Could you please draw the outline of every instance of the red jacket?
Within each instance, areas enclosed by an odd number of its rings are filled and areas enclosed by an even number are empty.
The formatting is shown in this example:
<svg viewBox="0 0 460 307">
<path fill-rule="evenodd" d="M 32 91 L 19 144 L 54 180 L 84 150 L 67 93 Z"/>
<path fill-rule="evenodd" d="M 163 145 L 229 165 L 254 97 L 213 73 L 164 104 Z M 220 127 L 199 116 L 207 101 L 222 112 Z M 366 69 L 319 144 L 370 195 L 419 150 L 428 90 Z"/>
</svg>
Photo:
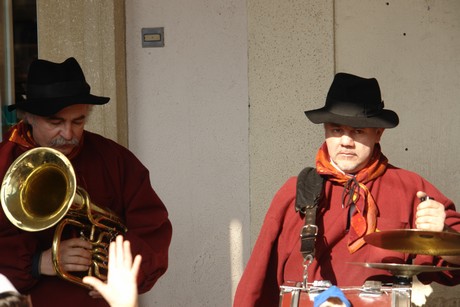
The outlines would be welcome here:
<svg viewBox="0 0 460 307">
<path fill-rule="evenodd" d="M 77 177 L 77 184 L 88 192 L 93 204 L 111 209 L 123 220 L 128 229 L 125 238 L 130 241 L 133 254 L 142 254 L 142 261 L 138 282 L 139 293 L 149 291 L 161 275 L 165 274 L 168 264 L 168 251 L 172 233 L 172 229 L 166 208 L 151 186 L 149 172 L 129 150 L 110 140 L 98 135 L 85 131 L 83 144 L 80 152 L 71 161 Z M 35 232 L 26 232 L 13 226 L 1 210 L 0 215 L 0 272 L 7 276 L 22 294 L 31 294 L 33 306 L 108 306 L 103 299 L 94 299 L 89 296 L 87 289 L 63 280 L 56 276 L 41 276 L 35 279 L 32 275 L 32 260 L 34 255 L 51 247 L 54 227 L 43 231 Z M 23 151 L 18 145 L 5 139 L 0 145 L 0 178 L 3 178 L 9 166 Z"/>
<path fill-rule="evenodd" d="M 255 306 L 278 306 L 280 286 L 287 281 L 303 281 L 303 259 L 300 253 L 300 231 L 304 223 L 303 217 L 294 210 L 297 178 L 290 178 L 276 194 L 268 211 L 258 238 L 237 289 L 234 303 L 234 307 Z M 348 210 L 342 208 L 341 201 L 343 187 L 326 180 L 325 189 L 325 200 L 321 203 L 317 216 L 317 223 L 319 230 L 315 250 L 315 258 L 308 270 L 309 283 L 315 280 L 328 280 L 338 286 L 362 286 L 365 280 L 391 280 L 387 271 L 366 268 L 350 263 L 378 263 L 387 262 L 410 263 L 410 255 L 382 249 L 367 244 L 351 255 L 347 248 L 347 228 Z M 414 218 L 417 206 L 420 201 L 416 196 L 417 191 L 422 190 L 446 206 L 446 224 L 460 231 L 460 214 L 456 212 L 453 203 L 443 195 L 431 184 L 417 174 L 389 165 L 385 174 L 367 185 L 375 200 L 378 207 L 377 230 L 406 229 L 414 229 Z M 424 273 L 417 276 L 419 280 L 426 283 L 434 281 L 444 284 L 452 285 L 460 283 L 460 271 L 444 271 L 440 273 Z M 413 264 L 423 265 L 448 265 L 438 257 L 417 255 Z"/>
</svg>

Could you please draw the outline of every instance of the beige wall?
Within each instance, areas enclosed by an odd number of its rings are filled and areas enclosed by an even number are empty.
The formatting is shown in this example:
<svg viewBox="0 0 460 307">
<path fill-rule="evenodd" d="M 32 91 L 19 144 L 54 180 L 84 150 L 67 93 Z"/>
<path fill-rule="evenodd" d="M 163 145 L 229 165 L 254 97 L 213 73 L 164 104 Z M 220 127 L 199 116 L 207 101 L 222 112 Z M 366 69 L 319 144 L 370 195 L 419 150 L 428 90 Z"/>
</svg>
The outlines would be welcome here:
<svg viewBox="0 0 460 307">
<path fill-rule="evenodd" d="M 321 105 L 334 72 L 334 26 L 333 1 L 310 1 L 248 0 L 249 65 L 250 137 L 251 247 L 256 240 L 267 209 L 276 191 L 289 177 L 298 175 L 302 168 L 313 163 L 317 148 L 321 145 L 322 135 L 321 128 L 310 124 L 303 112 L 309 107 Z"/>
<path fill-rule="evenodd" d="M 37 0 L 38 41 L 39 45 L 39 58 L 60 62 L 69 57 L 75 57 L 82 67 L 86 78 L 91 87 L 92 94 L 110 97 L 110 102 L 106 105 L 94 107 L 88 125 L 88 129 L 126 145 L 128 141 L 126 101 L 125 46 L 125 40 L 124 1 L 120 0 L 73 0 L 69 1 L 51 0 Z"/>
<path fill-rule="evenodd" d="M 142 306 L 230 306 L 235 288 L 243 269 L 243 263 L 249 254 L 249 192 L 247 54 L 247 14 L 245 1 L 237 0 L 190 1 L 186 0 L 136 0 L 126 2 L 127 71 L 129 111 L 129 147 L 145 162 L 151 173 L 152 183 L 169 210 L 173 228 L 173 238 L 170 250 L 170 265 L 167 272 L 150 292 L 142 296 Z M 161 48 L 141 48 L 141 29 L 146 27 L 164 27 L 165 46 Z"/>
</svg>

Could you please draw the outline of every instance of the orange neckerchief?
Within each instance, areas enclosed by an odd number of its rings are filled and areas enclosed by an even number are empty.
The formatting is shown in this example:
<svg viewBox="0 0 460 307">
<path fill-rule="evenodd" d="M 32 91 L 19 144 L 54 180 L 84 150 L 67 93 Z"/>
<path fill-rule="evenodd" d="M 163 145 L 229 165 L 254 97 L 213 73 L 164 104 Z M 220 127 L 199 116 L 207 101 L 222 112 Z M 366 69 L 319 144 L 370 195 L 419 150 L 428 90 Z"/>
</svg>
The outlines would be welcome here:
<svg viewBox="0 0 460 307">
<path fill-rule="evenodd" d="M 40 146 L 34 141 L 30 127 L 28 124 L 24 123 L 24 121 L 20 121 L 18 124 L 14 125 L 11 129 L 11 134 L 9 138 L 9 141 L 16 143 L 25 150 L 28 150 Z M 66 158 L 71 159 L 77 155 L 80 151 L 83 140 L 83 134 L 80 139 L 79 145 L 75 147 L 72 151 Z"/>
<path fill-rule="evenodd" d="M 376 144 L 372 157 L 366 167 L 353 176 L 345 174 L 341 172 L 331 164 L 326 143 L 324 143 L 317 153 L 316 160 L 316 166 L 318 174 L 328 176 L 328 180 L 339 183 L 344 186 L 344 193 L 342 199 L 342 206 L 348 205 L 355 203 L 355 210 L 351 219 L 348 246 L 350 253 L 353 253 L 365 244 L 364 236 L 376 231 L 376 218 L 378 213 L 378 209 L 374 199 L 365 184 L 377 178 L 383 174 L 387 168 L 388 160 L 381 152 L 380 144 Z"/>
<path fill-rule="evenodd" d="M 11 129 L 11 134 L 9 138 L 9 141 L 16 143 L 25 149 L 28 150 L 39 146 L 33 139 L 29 126 L 22 121 L 21 120 L 18 124 L 14 125 Z"/>
</svg>

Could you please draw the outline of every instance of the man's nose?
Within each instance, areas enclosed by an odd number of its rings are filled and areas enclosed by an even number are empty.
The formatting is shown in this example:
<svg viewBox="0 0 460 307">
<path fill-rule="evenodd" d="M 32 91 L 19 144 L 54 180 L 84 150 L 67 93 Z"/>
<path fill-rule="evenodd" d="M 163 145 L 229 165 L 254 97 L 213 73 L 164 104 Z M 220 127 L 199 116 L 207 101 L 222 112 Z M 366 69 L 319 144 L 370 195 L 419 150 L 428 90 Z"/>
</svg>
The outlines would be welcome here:
<svg viewBox="0 0 460 307">
<path fill-rule="evenodd" d="M 353 145 L 354 140 L 353 139 L 353 138 L 346 134 L 343 134 L 341 138 L 341 144 L 345 146 L 349 146 Z"/>
<path fill-rule="evenodd" d="M 61 135 L 64 139 L 68 140 L 72 139 L 73 135 L 73 133 L 72 128 L 70 124 L 64 124 L 61 130 Z"/>
</svg>

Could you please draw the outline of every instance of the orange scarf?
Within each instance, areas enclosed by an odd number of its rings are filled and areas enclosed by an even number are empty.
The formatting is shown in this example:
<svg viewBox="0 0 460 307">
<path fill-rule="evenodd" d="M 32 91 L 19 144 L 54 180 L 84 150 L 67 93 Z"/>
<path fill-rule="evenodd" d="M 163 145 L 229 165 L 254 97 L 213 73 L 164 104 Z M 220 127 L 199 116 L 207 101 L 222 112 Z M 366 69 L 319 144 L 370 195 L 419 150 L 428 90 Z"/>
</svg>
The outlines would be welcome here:
<svg viewBox="0 0 460 307">
<path fill-rule="evenodd" d="M 12 127 L 10 133 L 9 141 L 13 142 L 18 144 L 24 151 L 41 146 L 35 142 L 33 138 L 30 126 L 22 121 Z M 77 155 L 80 151 L 83 140 L 83 134 L 80 139 L 79 145 L 75 147 L 67 157 L 69 159 L 71 159 Z"/>
<path fill-rule="evenodd" d="M 352 216 L 348 242 L 348 249 L 352 254 L 365 244 L 364 236 L 376 231 L 376 219 L 378 212 L 377 206 L 373 197 L 365 184 L 383 175 L 387 167 L 388 160 L 381 152 L 380 144 L 376 144 L 373 154 L 366 167 L 353 176 L 345 174 L 341 172 L 331 164 L 326 143 L 324 143 L 317 153 L 316 160 L 316 166 L 318 174 L 327 176 L 330 181 L 336 182 L 344 186 L 344 192 L 342 198 L 342 206 L 348 206 L 353 203 L 355 206 L 355 210 Z"/>
<path fill-rule="evenodd" d="M 22 121 L 20 121 L 20 122 L 11 128 L 11 134 L 9 138 L 9 141 L 16 143 L 24 149 L 26 150 L 34 148 L 39 146 L 33 139 L 29 126 Z"/>
</svg>

